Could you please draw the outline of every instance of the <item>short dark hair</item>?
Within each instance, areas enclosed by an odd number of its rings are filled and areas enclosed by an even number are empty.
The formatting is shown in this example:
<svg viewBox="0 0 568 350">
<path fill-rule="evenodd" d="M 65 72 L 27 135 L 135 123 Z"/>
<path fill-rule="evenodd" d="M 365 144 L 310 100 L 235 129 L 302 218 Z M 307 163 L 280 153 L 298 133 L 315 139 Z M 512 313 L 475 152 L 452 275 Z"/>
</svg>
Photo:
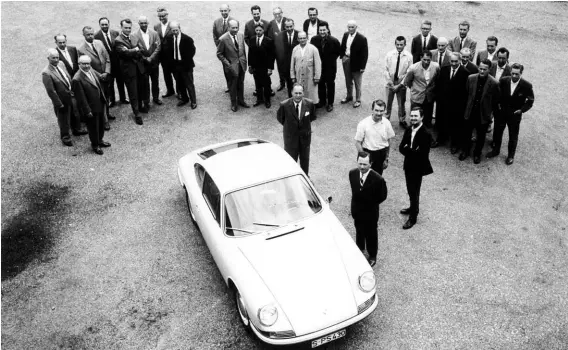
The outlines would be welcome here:
<svg viewBox="0 0 568 350">
<path fill-rule="evenodd" d="M 329 32 L 330 29 L 329 28 L 329 25 L 327 21 L 320 21 L 318 25 L 318 28 L 322 26 L 325 26 Z"/>
<path fill-rule="evenodd" d="M 524 66 L 522 64 L 518 63 L 514 63 L 511 65 L 511 69 L 520 69 L 520 73 L 522 74 L 524 69 Z"/>
<path fill-rule="evenodd" d="M 369 162 L 371 163 L 370 155 L 371 154 L 365 151 L 362 151 L 357 153 L 357 162 L 359 158 L 365 158 L 369 157 Z"/>
<path fill-rule="evenodd" d="M 110 25 L 110 20 L 106 17 L 101 17 L 98 22 L 100 24 L 101 21 L 104 20 L 106 20 Z"/>
<path fill-rule="evenodd" d="M 509 54 L 510 54 L 509 50 L 504 47 L 502 47 L 497 50 L 497 54 L 502 53 L 506 53 L 507 59 L 509 58 Z"/>
<path fill-rule="evenodd" d="M 54 40 L 57 41 L 57 37 L 59 36 L 63 36 L 65 39 L 66 40 L 67 40 L 66 35 L 62 33 L 59 33 L 54 36 Z"/>
<path fill-rule="evenodd" d="M 421 114 L 419 115 L 422 116 L 424 115 L 424 112 L 422 108 L 420 107 L 414 106 L 416 107 L 412 107 L 411 109 L 411 113 L 413 111 L 417 111 Z"/>
<path fill-rule="evenodd" d="M 494 41 L 495 43 L 496 46 L 498 44 L 498 40 L 497 37 L 493 36 L 489 36 L 486 41 Z"/>
<path fill-rule="evenodd" d="M 264 28 L 262 24 L 263 23 L 259 23 L 255 25 L 254 28 L 256 29 L 258 27 L 262 28 L 264 31 Z"/>
<path fill-rule="evenodd" d="M 120 24 L 122 28 L 123 24 L 124 23 L 132 24 L 132 21 L 128 18 L 122 20 L 121 19 Z"/>
<path fill-rule="evenodd" d="M 431 58 L 432 58 L 432 54 L 429 50 L 425 50 L 421 53 L 420 58 L 424 58 L 422 57 L 427 56 Z"/>
<path fill-rule="evenodd" d="M 372 109 L 376 108 L 375 107 L 375 105 L 385 107 L 386 109 L 386 104 L 384 100 L 380 99 L 377 99 L 372 102 Z"/>
<path fill-rule="evenodd" d="M 406 40 L 404 36 L 397 36 L 395 40 L 395 45 L 396 43 L 396 41 L 404 41 L 405 45 L 406 44 Z"/>
<path fill-rule="evenodd" d="M 470 27 L 470 23 L 466 20 L 465 20 L 461 22 L 460 21 L 459 26 L 467 26 L 469 30 Z"/>
<path fill-rule="evenodd" d="M 487 58 L 483 59 L 480 63 L 480 65 L 483 64 L 487 65 L 487 66 L 489 69 L 492 65 L 492 61 Z"/>
<path fill-rule="evenodd" d="M 251 12 L 252 14 L 253 10 L 259 10 L 259 12 L 261 12 L 261 8 L 257 5 L 255 5 L 251 7 Z"/>
<path fill-rule="evenodd" d="M 318 13 L 319 15 L 317 8 L 313 7 L 310 7 L 308 10 L 308 15 L 310 11 L 314 11 L 315 10 L 317 15 Z"/>
<path fill-rule="evenodd" d="M 285 22 L 292 22 L 293 26 L 295 24 L 293 19 L 289 18 L 286 18 Z"/>
<path fill-rule="evenodd" d="M 161 6 L 157 8 L 157 12 L 159 13 L 160 12 L 167 12 L 167 9 L 165 7 Z"/>
</svg>

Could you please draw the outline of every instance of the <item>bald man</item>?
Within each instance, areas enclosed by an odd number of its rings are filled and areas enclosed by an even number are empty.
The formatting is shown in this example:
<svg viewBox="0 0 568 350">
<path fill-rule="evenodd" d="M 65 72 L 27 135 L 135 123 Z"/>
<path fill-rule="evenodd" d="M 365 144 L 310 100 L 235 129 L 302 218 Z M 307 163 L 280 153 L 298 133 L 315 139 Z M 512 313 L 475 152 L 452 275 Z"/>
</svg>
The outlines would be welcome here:
<svg viewBox="0 0 568 350">
<path fill-rule="evenodd" d="M 229 31 L 220 37 L 216 55 L 223 65 L 225 71 L 229 77 L 231 108 L 232 112 L 237 112 L 239 106 L 246 108 L 251 108 L 244 100 L 244 81 L 247 68 L 247 60 L 243 33 L 239 33 L 239 23 L 235 20 L 229 20 Z"/>
<path fill-rule="evenodd" d="M 197 107 L 196 95 L 193 77 L 193 70 L 195 66 L 193 58 L 196 52 L 194 41 L 191 37 L 181 32 L 181 27 L 178 21 L 172 21 L 171 24 L 172 35 L 166 38 L 166 46 L 167 50 L 166 55 L 171 63 L 170 69 L 174 72 L 177 90 L 181 97 L 177 105 L 179 108 L 191 101 L 191 108 L 194 109 Z"/>
<path fill-rule="evenodd" d="M 151 78 L 152 86 L 152 94 L 153 102 L 158 105 L 164 104 L 159 97 L 160 90 L 159 85 L 159 61 L 161 46 L 161 41 L 158 33 L 148 27 L 149 22 L 147 16 L 140 16 L 138 20 L 139 30 L 135 32 L 131 35 L 131 40 L 134 45 L 140 48 L 141 56 L 141 60 L 145 69 L 144 73 L 139 75 L 140 82 L 141 86 L 139 99 L 143 102 L 143 107 L 139 110 L 146 113 L 149 109 L 150 88 L 149 81 Z"/>
<path fill-rule="evenodd" d="M 448 39 L 444 37 L 440 37 L 437 42 L 437 49 L 431 50 L 432 54 L 432 61 L 438 63 L 438 66 L 441 68 L 448 66 L 450 66 L 450 56 L 451 52 L 448 49 L 448 43 L 449 43 Z"/>
<path fill-rule="evenodd" d="M 355 20 L 349 20 L 347 26 L 347 32 L 345 32 L 342 40 L 340 57 L 342 60 L 346 83 L 347 95 L 341 102 L 341 104 L 345 104 L 353 100 L 353 84 L 355 84 L 356 93 L 353 108 L 357 108 L 361 106 L 361 94 L 362 76 L 365 70 L 368 58 L 368 45 L 366 37 L 357 31 L 358 27 Z"/>
<path fill-rule="evenodd" d="M 212 33 L 215 46 L 218 46 L 220 37 L 229 30 L 228 22 L 235 19 L 229 15 L 231 10 L 228 4 L 222 4 L 219 9 L 221 17 L 216 19 L 213 24 L 213 29 Z M 227 84 L 227 88 L 224 93 L 229 93 L 229 77 L 224 69 L 225 80 Z"/>
</svg>

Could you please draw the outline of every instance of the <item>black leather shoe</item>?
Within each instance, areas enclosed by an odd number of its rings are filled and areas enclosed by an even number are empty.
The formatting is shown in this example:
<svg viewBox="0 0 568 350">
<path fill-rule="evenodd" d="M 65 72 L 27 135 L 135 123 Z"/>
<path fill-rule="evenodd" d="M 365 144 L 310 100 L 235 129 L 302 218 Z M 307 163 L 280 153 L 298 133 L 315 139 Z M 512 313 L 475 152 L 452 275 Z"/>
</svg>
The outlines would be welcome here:
<svg viewBox="0 0 568 350">
<path fill-rule="evenodd" d="M 227 89 L 223 92 L 228 93 L 230 92 L 230 89 Z"/>
<path fill-rule="evenodd" d="M 257 96 L 257 91 L 254 91 L 253 94 L 253 96 Z"/>
<path fill-rule="evenodd" d="M 374 267 L 376 264 L 376 260 L 374 259 L 369 259 L 368 262 L 371 267 Z"/>
<path fill-rule="evenodd" d="M 402 209 L 400 211 L 401 214 L 406 214 L 404 215 L 410 214 L 410 207 Z"/>
<path fill-rule="evenodd" d="M 111 144 L 109 142 L 101 141 L 99 143 L 99 147 L 111 147 Z"/>
<path fill-rule="evenodd" d="M 233 105 L 232 104 L 231 109 L 233 112 L 237 112 L 238 108 L 237 105 Z"/>
<path fill-rule="evenodd" d="M 459 160 L 461 161 L 465 160 L 468 156 L 465 152 L 462 152 L 459 156 Z"/>
<path fill-rule="evenodd" d="M 196 109 L 197 107 L 197 103 L 192 103 L 191 106 L 192 109 Z"/>
<path fill-rule="evenodd" d="M 266 102 L 265 105 L 265 106 L 267 109 L 271 107 L 271 103 L 270 102 Z"/>
<path fill-rule="evenodd" d="M 99 147 L 95 147 L 94 149 L 93 147 L 93 152 L 99 155 L 103 155 L 104 154 L 103 150 Z"/>
<path fill-rule="evenodd" d="M 70 147 L 73 146 L 73 142 L 70 140 L 62 140 L 62 143 L 66 146 Z"/>
<path fill-rule="evenodd" d="M 110 114 L 108 114 L 107 118 L 110 120 L 116 120 L 116 117 Z"/>
<path fill-rule="evenodd" d="M 125 99 L 120 100 L 121 103 L 124 104 L 128 104 L 131 102 L 129 100 L 125 98 Z"/>
<path fill-rule="evenodd" d="M 440 144 L 436 141 L 432 141 L 431 146 L 431 148 L 437 148 L 439 145 Z"/>
<path fill-rule="evenodd" d="M 115 101 L 112 101 L 111 103 L 110 101 L 109 108 L 115 107 L 116 106 L 116 102 Z"/>
<path fill-rule="evenodd" d="M 480 156 L 474 156 L 473 159 L 474 164 L 479 164 L 481 160 Z"/>
<path fill-rule="evenodd" d="M 452 147 L 450 152 L 452 153 L 450 154 L 454 154 L 458 152 L 458 148 L 454 147 Z"/>
<path fill-rule="evenodd" d="M 403 229 L 409 229 L 413 227 L 416 223 L 416 220 L 412 219 L 408 219 L 406 223 L 403 225 Z"/>
<path fill-rule="evenodd" d="M 162 105 L 164 103 L 159 99 L 154 99 L 153 102 L 158 105 Z"/>
<path fill-rule="evenodd" d="M 104 128 L 105 131 L 109 131 L 111 128 L 109 123 L 107 123 L 109 122 L 105 123 Z"/>
<path fill-rule="evenodd" d="M 342 99 L 340 103 L 343 104 L 345 104 L 353 100 L 352 96 L 351 98 L 346 98 Z"/>
<path fill-rule="evenodd" d="M 326 108 L 327 112 L 332 112 L 334 110 L 334 106 L 332 105 L 328 105 Z"/>
<path fill-rule="evenodd" d="M 149 110 L 146 106 L 144 106 L 140 108 L 139 107 L 139 111 L 142 113 L 143 113 L 147 114 Z"/>
<path fill-rule="evenodd" d="M 239 102 L 238 105 L 244 108 L 250 108 L 250 105 L 246 104 L 248 103 L 243 102 Z"/>
<path fill-rule="evenodd" d="M 510 165 L 513 164 L 514 160 L 515 159 L 511 157 L 507 157 L 506 162 L 505 161 L 506 165 Z"/>
<path fill-rule="evenodd" d="M 491 158 L 495 157 L 499 155 L 499 153 L 493 150 L 489 152 L 486 155 L 487 158 Z"/>
<path fill-rule="evenodd" d="M 320 103 L 318 103 L 314 106 L 317 108 L 321 108 L 324 107 L 324 104 Z"/>
<path fill-rule="evenodd" d="M 136 115 L 135 120 L 136 124 L 141 125 L 143 125 L 143 121 L 141 117 L 137 116 Z"/>
<path fill-rule="evenodd" d="M 271 90 L 271 96 L 275 96 L 275 94 L 274 90 Z"/>
<path fill-rule="evenodd" d="M 168 91 L 166 94 L 162 95 L 162 98 L 165 98 L 175 95 L 175 92 L 172 91 Z"/>
<path fill-rule="evenodd" d="M 177 105 L 179 107 L 184 105 L 190 102 L 189 101 L 189 100 L 182 100 L 178 102 Z"/>
<path fill-rule="evenodd" d="M 88 131 L 84 129 L 80 129 L 80 130 L 73 131 L 73 135 L 75 136 L 79 136 L 88 134 Z"/>
<path fill-rule="evenodd" d="M 282 83 L 277 89 L 277 91 L 280 91 L 284 89 L 285 87 L 284 83 L 283 85 Z"/>
<path fill-rule="evenodd" d="M 253 105 L 253 107 L 256 107 L 260 105 L 264 104 L 264 101 L 256 101 Z"/>
</svg>

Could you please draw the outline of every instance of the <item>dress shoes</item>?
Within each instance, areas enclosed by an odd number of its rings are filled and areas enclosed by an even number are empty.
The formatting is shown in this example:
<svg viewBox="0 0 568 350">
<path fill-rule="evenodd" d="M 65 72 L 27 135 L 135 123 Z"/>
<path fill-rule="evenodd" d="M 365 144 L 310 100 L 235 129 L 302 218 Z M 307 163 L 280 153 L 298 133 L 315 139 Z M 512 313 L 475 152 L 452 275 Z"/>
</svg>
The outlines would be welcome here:
<svg viewBox="0 0 568 350">
<path fill-rule="evenodd" d="M 284 89 L 285 87 L 284 83 L 283 85 L 282 83 L 277 89 L 277 91 L 280 91 Z"/>
<path fill-rule="evenodd" d="M 405 215 L 410 214 L 411 210 L 410 212 L 410 207 L 406 208 L 404 208 L 400 210 L 400 213 Z"/>
<path fill-rule="evenodd" d="M 458 152 L 458 148 L 454 147 L 452 147 L 450 151 L 452 155 L 453 154 L 454 154 Z"/>
<path fill-rule="evenodd" d="M 227 89 L 223 92 L 228 93 L 230 92 L 230 89 Z"/>
<path fill-rule="evenodd" d="M 109 123 L 108 122 L 104 124 L 104 129 L 105 131 L 109 131 L 111 128 Z"/>
<path fill-rule="evenodd" d="M 256 107 L 260 105 L 264 104 L 264 101 L 256 101 L 253 105 L 253 107 Z"/>
<path fill-rule="evenodd" d="M 66 146 L 70 147 L 73 146 L 73 142 L 70 140 L 62 140 L 62 143 Z"/>
<path fill-rule="evenodd" d="M 123 104 L 129 104 L 130 102 L 129 100 L 125 98 L 126 99 L 122 99 L 119 101 Z"/>
<path fill-rule="evenodd" d="M 104 154 L 103 150 L 99 147 L 94 147 L 93 150 L 93 152 L 99 155 L 103 155 Z"/>
<path fill-rule="evenodd" d="M 75 136 L 79 136 L 88 134 L 88 131 L 84 129 L 80 129 L 80 130 L 73 131 L 72 135 L 73 134 Z"/>
<path fill-rule="evenodd" d="M 148 106 L 142 106 L 144 107 L 140 107 L 139 110 L 142 114 L 143 113 L 147 114 L 149 111 L 149 110 Z"/>
<path fill-rule="evenodd" d="M 434 141 L 436 140 L 432 141 L 431 145 L 429 146 L 432 148 L 437 148 L 439 145 L 438 141 Z"/>
<path fill-rule="evenodd" d="M 101 141 L 99 143 L 99 147 L 111 147 L 111 144 L 109 142 Z"/>
<path fill-rule="evenodd" d="M 192 109 L 196 109 L 197 107 L 197 103 L 191 103 L 191 107 Z"/>
<path fill-rule="evenodd" d="M 166 92 L 166 94 L 162 95 L 162 98 L 165 98 L 175 95 L 175 92 L 171 91 L 167 91 L 169 92 Z"/>
<path fill-rule="evenodd" d="M 340 101 L 341 104 L 345 104 L 353 100 L 352 96 L 351 98 L 345 98 Z"/>
<path fill-rule="evenodd" d="M 250 108 L 250 104 L 249 106 L 246 102 L 239 102 L 238 105 L 244 108 Z"/>
<path fill-rule="evenodd" d="M 409 229 L 413 227 L 416 223 L 416 219 L 413 219 L 409 218 L 403 226 L 403 229 Z"/>
<path fill-rule="evenodd" d="M 190 102 L 188 101 L 190 100 L 182 100 L 178 102 L 177 105 L 179 107 L 184 105 Z"/>
<path fill-rule="evenodd" d="M 143 125 L 143 121 L 141 117 L 140 116 L 136 116 L 135 119 L 136 124 L 141 125 Z"/>
<path fill-rule="evenodd" d="M 353 105 L 353 108 L 357 108 L 361 106 L 361 102 L 360 101 L 356 101 Z"/>
<path fill-rule="evenodd" d="M 181 94 L 177 93 L 179 94 L 176 94 L 177 99 L 179 100 L 183 100 L 183 96 L 182 98 Z"/>
<path fill-rule="evenodd" d="M 462 152 L 459 156 L 459 160 L 461 161 L 465 160 L 468 156 L 469 155 L 464 152 Z"/>
<path fill-rule="evenodd" d="M 110 101 L 109 108 L 115 107 L 116 106 L 116 102 L 115 101 L 112 101 L 111 103 Z"/>
<path fill-rule="evenodd" d="M 481 160 L 480 156 L 474 156 L 473 159 L 474 164 L 478 164 L 482 161 Z"/>
<path fill-rule="evenodd" d="M 369 259 L 368 262 L 371 267 L 374 267 L 376 264 L 376 260 L 374 259 Z"/>
<path fill-rule="evenodd" d="M 319 103 L 315 104 L 316 109 L 317 108 L 321 108 L 324 107 L 324 104 L 320 103 Z"/>
<path fill-rule="evenodd" d="M 110 114 L 108 114 L 107 118 L 110 120 L 116 120 L 116 117 Z"/>
<path fill-rule="evenodd" d="M 271 103 L 270 102 L 266 102 L 265 105 L 265 106 L 268 110 L 271 106 Z"/>
<path fill-rule="evenodd" d="M 507 157 L 506 162 L 505 160 L 506 165 L 512 165 L 514 161 L 514 158 L 512 157 Z"/>
<path fill-rule="evenodd" d="M 233 112 L 237 112 L 238 108 L 237 105 L 233 105 L 232 104 L 231 109 Z"/>
<path fill-rule="evenodd" d="M 499 152 L 497 152 L 494 150 L 491 151 L 486 154 L 486 155 L 487 158 L 491 158 L 495 157 L 499 155 Z"/>
<path fill-rule="evenodd" d="M 326 108 L 327 112 L 332 112 L 334 110 L 334 106 L 332 105 L 328 105 Z"/>
<path fill-rule="evenodd" d="M 164 103 L 159 99 L 153 99 L 153 102 L 158 105 L 162 105 Z"/>
</svg>

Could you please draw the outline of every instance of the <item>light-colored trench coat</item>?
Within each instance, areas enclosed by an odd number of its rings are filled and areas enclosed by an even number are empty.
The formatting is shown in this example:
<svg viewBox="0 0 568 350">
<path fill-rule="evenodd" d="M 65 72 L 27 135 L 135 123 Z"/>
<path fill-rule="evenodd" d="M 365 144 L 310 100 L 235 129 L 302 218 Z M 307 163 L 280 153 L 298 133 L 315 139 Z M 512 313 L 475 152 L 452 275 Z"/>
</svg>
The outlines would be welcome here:
<svg viewBox="0 0 568 350">
<path fill-rule="evenodd" d="M 307 42 L 304 55 L 302 56 L 301 46 L 299 44 L 293 49 L 290 70 L 290 75 L 292 79 L 296 79 L 298 83 L 302 85 L 304 89 L 304 97 L 308 98 L 317 103 L 318 97 L 317 84 L 314 83 L 314 79 L 320 79 L 321 73 L 321 60 L 317 48 Z"/>
</svg>

